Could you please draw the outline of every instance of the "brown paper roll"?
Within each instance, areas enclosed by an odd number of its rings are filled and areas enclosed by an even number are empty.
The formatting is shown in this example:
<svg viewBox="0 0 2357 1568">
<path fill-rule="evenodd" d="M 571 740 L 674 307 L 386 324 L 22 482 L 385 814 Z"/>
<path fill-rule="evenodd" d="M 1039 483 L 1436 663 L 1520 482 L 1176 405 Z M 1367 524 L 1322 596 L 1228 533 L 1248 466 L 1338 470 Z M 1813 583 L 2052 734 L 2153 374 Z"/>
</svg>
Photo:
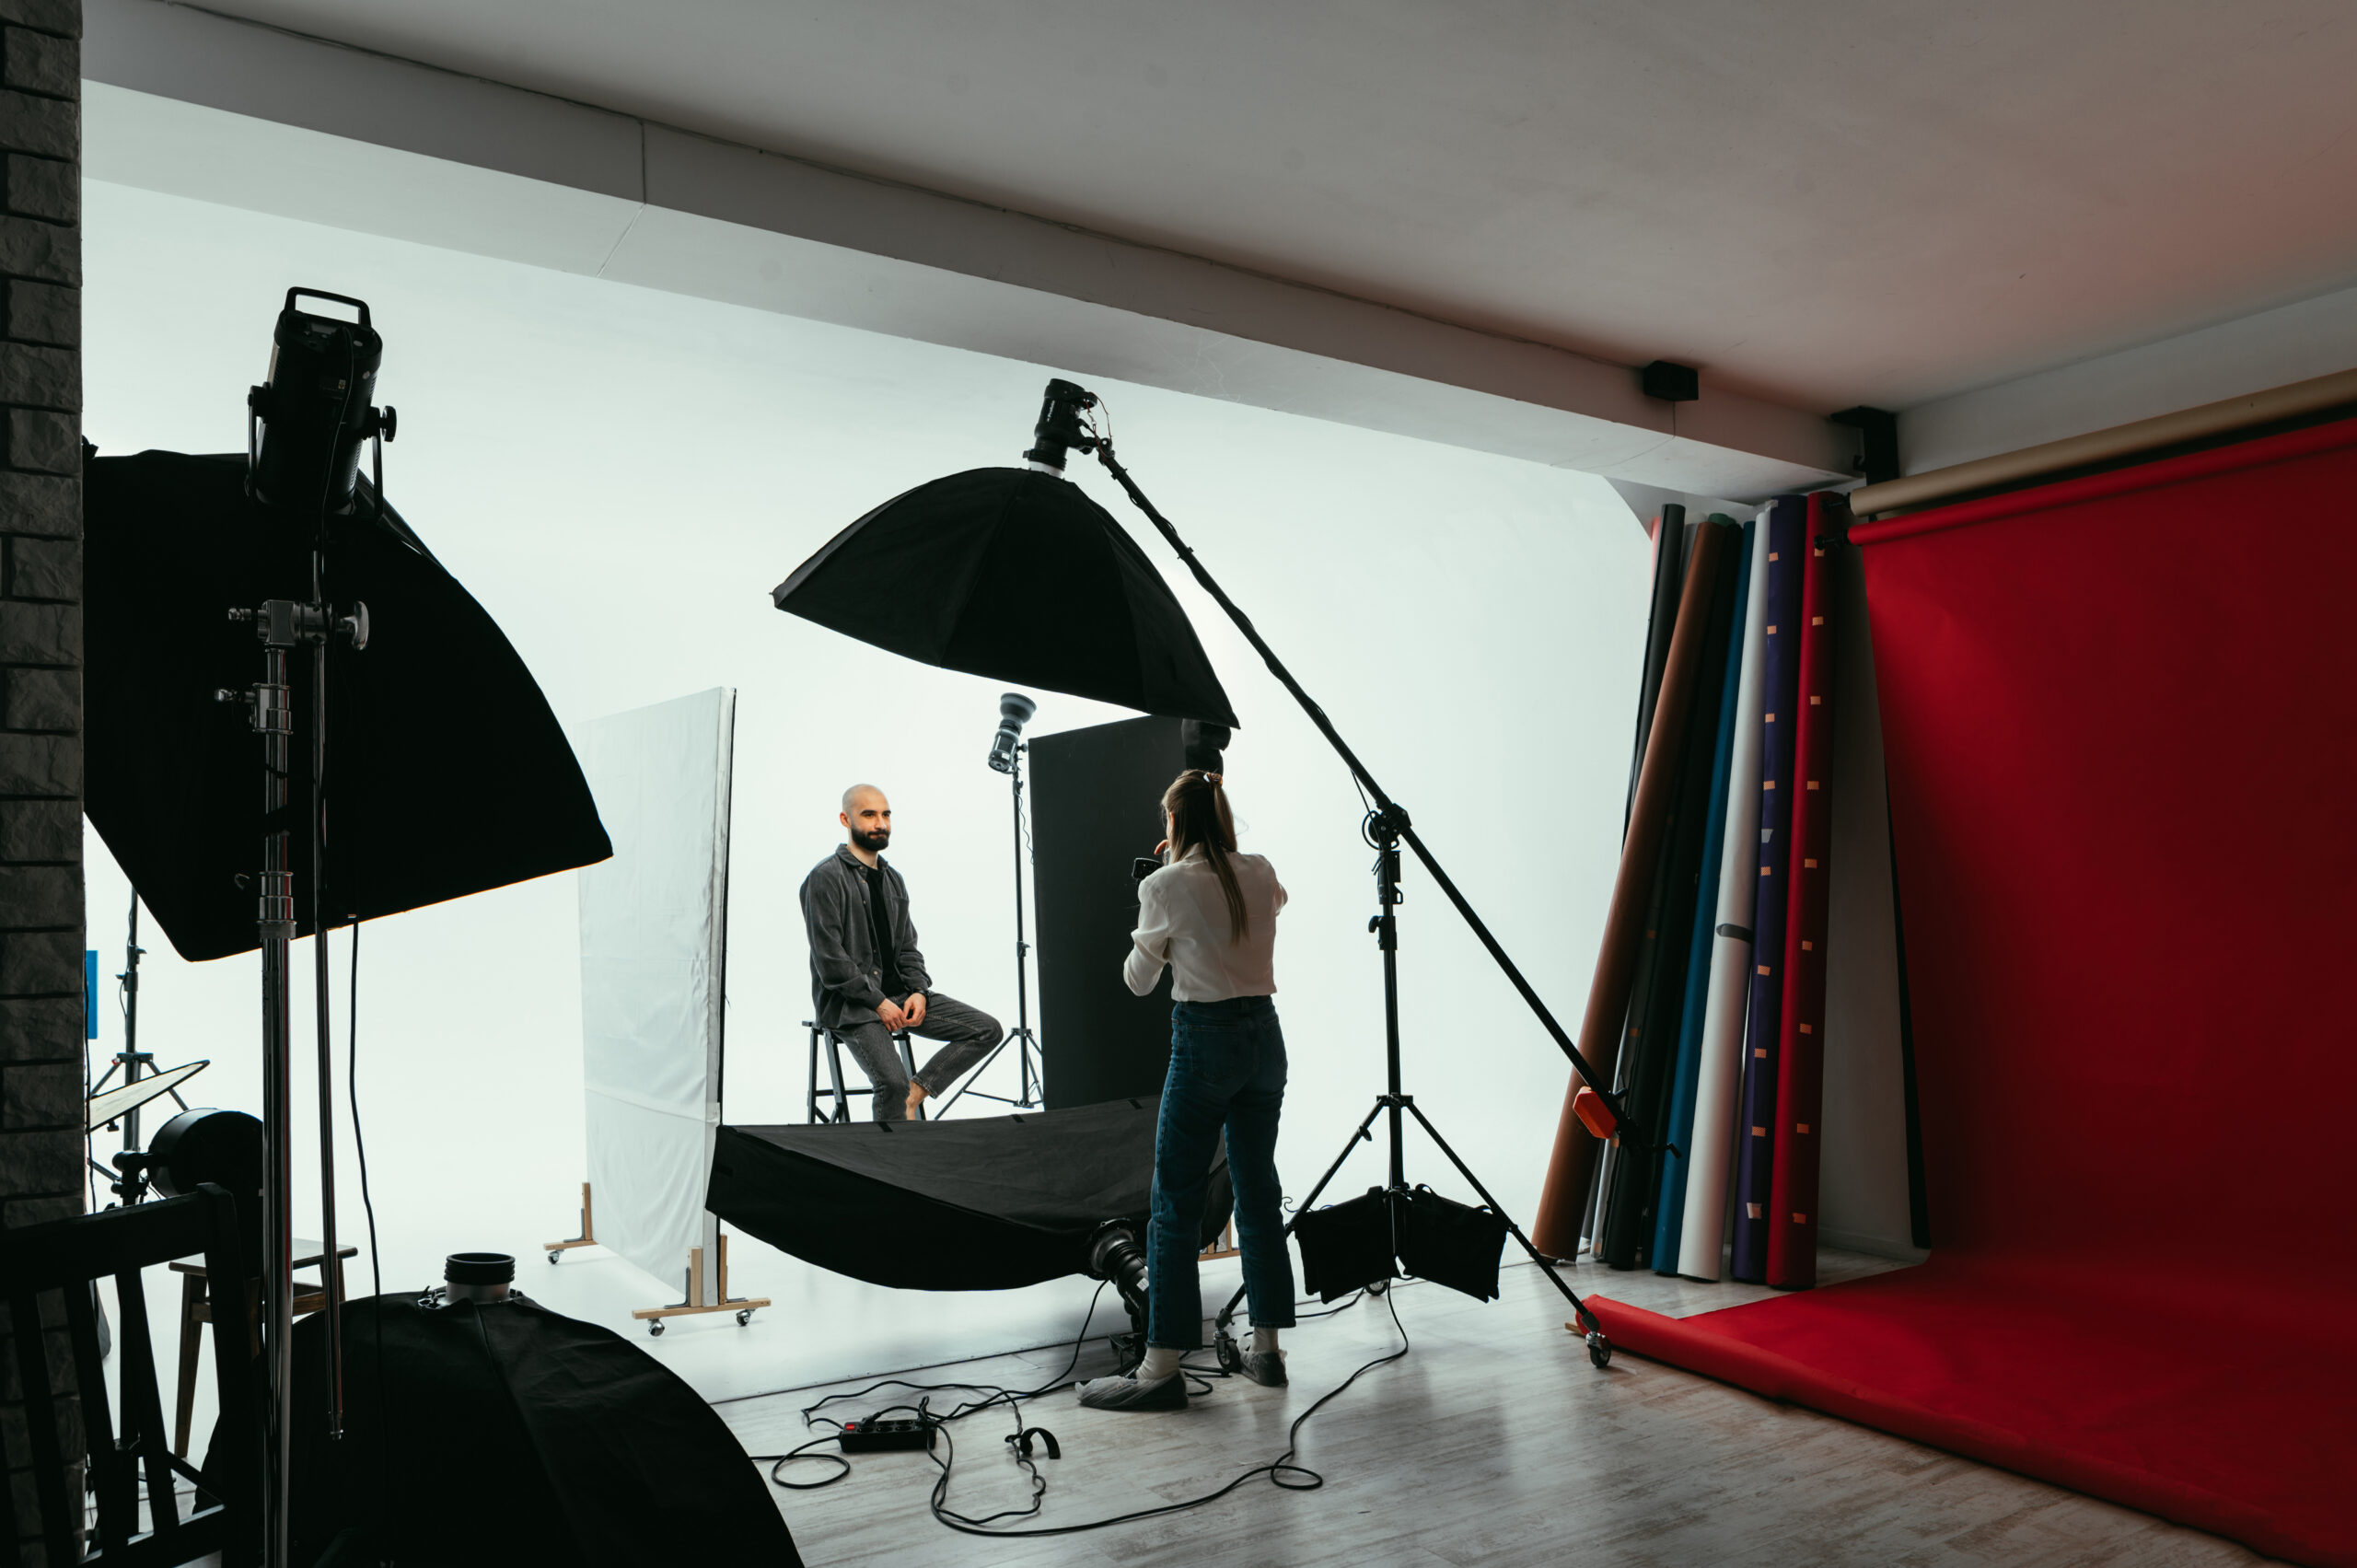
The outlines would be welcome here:
<svg viewBox="0 0 2357 1568">
<path fill-rule="evenodd" d="M 1628 1005 L 1633 968 L 1684 739 L 1685 720 L 1696 684 L 1719 554 L 1740 530 L 1708 522 L 1698 530 L 1687 567 L 1672 639 L 1585 1012 L 1577 1036 L 1581 1052 L 1607 1081 L 1596 1086 L 1609 1089 Z M 1565 1095 L 1550 1163 L 1531 1234 L 1537 1249 L 1550 1257 L 1569 1258 L 1577 1254 L 1582 1214 L 1597 1143 L 1573 1111 L 1573 1101 L 1583 1081 L 1575 1071 Z"/>
</svg>

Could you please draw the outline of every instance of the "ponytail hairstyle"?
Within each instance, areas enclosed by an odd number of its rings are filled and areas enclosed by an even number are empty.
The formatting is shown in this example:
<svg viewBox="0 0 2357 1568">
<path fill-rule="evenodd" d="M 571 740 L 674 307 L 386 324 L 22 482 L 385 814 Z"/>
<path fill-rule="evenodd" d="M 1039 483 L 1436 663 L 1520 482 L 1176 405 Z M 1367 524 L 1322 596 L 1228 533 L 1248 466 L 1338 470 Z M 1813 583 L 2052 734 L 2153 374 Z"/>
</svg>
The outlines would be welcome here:
<svg viewBox="0 0 2357 1568">
<path fill-rule="evenodd" d="M 1240 944 L 1249 932 L 1248 912 L 1230 860 L 1237 846 L 1232 815 L 1220 773 L 1190 768 L 1180 774 L 1165 792 L 1160 804 L 1170 823 L 1170 860 L 1174 864 L 1193 846 L 1201 844 L 1220 882 L 1230 914 L 1232 945 Z"/>
</svg>

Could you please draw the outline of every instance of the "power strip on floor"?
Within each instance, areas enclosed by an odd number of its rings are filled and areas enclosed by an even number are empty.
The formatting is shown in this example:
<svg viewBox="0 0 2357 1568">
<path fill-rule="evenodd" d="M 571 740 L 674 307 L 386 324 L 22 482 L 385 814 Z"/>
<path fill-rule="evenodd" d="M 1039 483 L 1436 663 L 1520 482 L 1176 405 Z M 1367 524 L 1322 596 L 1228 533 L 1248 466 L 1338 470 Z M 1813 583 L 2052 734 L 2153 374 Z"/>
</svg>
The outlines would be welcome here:
<svg viewBox="0 0 2357 1568">
<path fill-rule="evenodd" d="M 842 1453 L 865 1453 L 907 1450 L 925 1451 L 934 1447 L 935 1424 L 915 1420 L 871 1418 L 848 1423 L 840 1434 L 839 1444 Z"/>
</svg>

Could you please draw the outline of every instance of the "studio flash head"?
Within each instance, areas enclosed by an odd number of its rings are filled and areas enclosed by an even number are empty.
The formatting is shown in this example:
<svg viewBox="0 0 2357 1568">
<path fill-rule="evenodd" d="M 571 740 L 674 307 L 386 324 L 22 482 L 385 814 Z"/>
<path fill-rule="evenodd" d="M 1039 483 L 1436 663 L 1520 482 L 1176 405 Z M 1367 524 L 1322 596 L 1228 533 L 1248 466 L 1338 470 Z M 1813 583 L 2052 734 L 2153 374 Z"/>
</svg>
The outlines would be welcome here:
<svg viewBox="0 0 2357 1568">
<path fill-rule="evenodd" d="M 394 411 L 371 406 L 384 346 L 365 302 L 348 296 L 297 287 L 289 289 L 275 330 L 267 380 L 249 392 L 249 490 L 263 503 L 308 514 L 317 508 L 336 515 L 347 510 L 354 500 L 360 449 L 373 436 L 390 440 L 395 428 Z M 356 310 L 356 321 L 300 309 L 297 299 L 331 301 Z"/>
<path fill-rule="evenodd" d="M 1035 445 L 1023 455 L 1033 469 L 1062 476 L 1068 450 L 1088 453 L 1097 449 L 1097 438 L 1084 425 L 1081 415 L 1099 403 L 1095 394 L 1071 381 L 1054 377 L 1047 383 L 1041 411 L 1034 428 Z"/>
<path fill-rule="evenodd" d="M 988 760 L 990 768 L 1002 773 L 1012 773 L 1023 726 L 1036 713 L 1037 705 L 1033 699 L 1019 693 L 1004 693 L 1000 703 L 1001 721 L 993 739 Z"/>
</svg>

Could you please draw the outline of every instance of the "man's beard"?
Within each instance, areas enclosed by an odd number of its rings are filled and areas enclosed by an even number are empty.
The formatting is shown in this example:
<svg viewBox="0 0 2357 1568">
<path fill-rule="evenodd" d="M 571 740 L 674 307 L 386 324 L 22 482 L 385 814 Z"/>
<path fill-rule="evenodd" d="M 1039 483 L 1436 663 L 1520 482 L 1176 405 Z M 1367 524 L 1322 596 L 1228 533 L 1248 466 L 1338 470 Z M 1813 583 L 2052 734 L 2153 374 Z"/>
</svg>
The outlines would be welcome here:
<svg viewBox="0 0 2357 1568">
<path fill-rule="evenodd" d="M 870 853 L 879 853 L 888 845 L 890 835 L 889 828 L 865 831 L 854 830 L 852 835 L 853 842 Z"/>
</svg>

